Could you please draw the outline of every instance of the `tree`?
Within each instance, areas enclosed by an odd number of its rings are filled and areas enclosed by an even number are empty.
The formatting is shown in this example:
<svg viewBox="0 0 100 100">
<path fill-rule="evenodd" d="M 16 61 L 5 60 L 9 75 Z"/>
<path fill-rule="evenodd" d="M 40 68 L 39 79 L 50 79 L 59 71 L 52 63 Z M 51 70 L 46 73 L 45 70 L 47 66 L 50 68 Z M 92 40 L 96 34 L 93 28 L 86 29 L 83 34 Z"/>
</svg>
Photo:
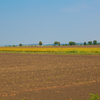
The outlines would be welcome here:
<svg viewBox="0 0 100 100">
<path fill-rule="evenodd" d="M 55 40 L 54 45 L 57 45 L 58 43 L 58 41 L 56 41 Z"/>
<path fill-rule="evenodd" d="M 59 47 L 60 46 L 60 42 L 58 42 Z"/>
<path fill-rule="evenodd" d="M 12 46 L 15 47 L 15 45 Z"/>
<path fill-rule="evenodd" d="M 92 45 L 92 41 L 88 41 L 88 44 L 91 45 Z"/>
<path fill-rule="evenodd" d="M 84 42 L 84 45 L 86 45 L 86 42 Z"/>
<path fill-rule="evenodd" d="M 21 47 L 22 45 L 20 42 L 19 46 Z"/>
<path fill-rule="evenodd" d="M 42 41 L 39 41 L 39 45 L 41 46 L 42 45 Z"/>
<path fill-rule="evenodd" d="M 70 40 L 69 45 L 75 45 L 75 42 L 71 41 Z"/>
<path fill-rule="evenodd" d="M 94 40 L 93 43 L 95 45 L 97 45 L 97 40 Z"/>
<path fill-rule="evenodd" d="M 56 45 L 60 46 L 60 42 L 56 41 L 55 40 L 54 45 Z"/>
</svg>

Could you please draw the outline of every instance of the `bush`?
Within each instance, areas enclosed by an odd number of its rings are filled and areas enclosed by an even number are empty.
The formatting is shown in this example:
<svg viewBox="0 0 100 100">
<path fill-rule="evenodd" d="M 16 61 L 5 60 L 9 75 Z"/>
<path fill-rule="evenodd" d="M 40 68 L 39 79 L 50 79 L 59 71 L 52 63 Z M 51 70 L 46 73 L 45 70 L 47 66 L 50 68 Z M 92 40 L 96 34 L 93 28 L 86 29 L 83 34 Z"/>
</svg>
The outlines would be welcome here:
<svg viewBox="0 0 100 100">
<path fill-rule="evenodd" d="M 93 96 L 89 99 L 92 100 L 99 100 L 100 96 L 99 98 L 98 94 L 94 94 L 96 95 L 90 93 L 91 96 Z"/>
</svg>

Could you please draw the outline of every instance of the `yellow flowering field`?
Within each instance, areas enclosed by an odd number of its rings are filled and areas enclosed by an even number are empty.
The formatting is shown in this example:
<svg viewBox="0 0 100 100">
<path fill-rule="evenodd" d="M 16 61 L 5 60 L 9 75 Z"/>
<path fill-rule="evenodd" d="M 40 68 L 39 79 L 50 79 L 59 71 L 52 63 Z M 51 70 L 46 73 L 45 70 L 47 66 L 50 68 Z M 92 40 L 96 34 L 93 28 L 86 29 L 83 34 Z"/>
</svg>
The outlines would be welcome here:
<svg viewBox="0 0 100 100">
<path fill-rule="evenodd" d="M 78 54 L 83 53 L 95 53 L 100 54 L 100 48 L 62 48 L 64 47 L 60 48 L 42 48 L 44 47 L 40 48 L 33 48 L 25 47 L 27 48 L 19 47 L 0 47 L 0 51 L 4 52 L 8 51 L 6 52 L 47 52 L 54 53 L 52 52 L 57 53 L 80 53 Z"/>
</svg>

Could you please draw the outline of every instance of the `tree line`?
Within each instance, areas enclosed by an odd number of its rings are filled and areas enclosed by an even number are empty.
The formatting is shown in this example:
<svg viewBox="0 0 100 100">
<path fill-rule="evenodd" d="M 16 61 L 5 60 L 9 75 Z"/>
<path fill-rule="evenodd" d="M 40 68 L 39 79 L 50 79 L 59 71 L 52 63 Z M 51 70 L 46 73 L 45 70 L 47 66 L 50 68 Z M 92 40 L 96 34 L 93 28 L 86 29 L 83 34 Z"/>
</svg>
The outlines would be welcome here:
<svg viewBox="0 0 100 100">
<path fill-rule="evenodd" d="M 87 43 L 85 42 L 84 41 L 83 45 L 100 45 L 100 43 L 97 43 L 97 40 L 92 40 L 94 41 L 88 41 Z M 76 45 L 78 44 L 72 41 L 71 41 L 67 44 L 63 44 L 63 46 L 72 45 Z M 61 45 L 60 42 L 56 41 L 54 42 L 54 46 L 58 45 L 59 47 Z M 43 44 L 42 41 L 39 41 L 39 45 L 41 46 Z M 19 46 L 21 47 L 22 45 L 20 42 Z M 15 45 L 12 46 L 15 47 Z M 82 45 L 81 43 L 80 45 Z M 32 45 L 31 44 L 31 46 L 32 46 Z M 36 45 L 35 44 L 35 46 L 36 46 Z M 10 46 L 9 45 L 9 47 L 10 47 Z"/>
<path fill-rule="evenodd" d="M 92 41 L 88 41 L 88 43 L 84 42 L 84 45 L 100 45 L 100 43 L 97 43 L 97 40 L 93 40 L 93 43 Z M 63 46 L 66 45 L 64 46 L 69 45 L 76 45 L 78 44 L 72 41 L 71 41 L 67 44 L 63 44 Z M 60 43 L 61 42 L 56 41 L 55 40 L 54 45 L 58 45 L 59 47 Z M 81 43 L 81 45 L 82 45 L 82 44 Z"/>
</svg>

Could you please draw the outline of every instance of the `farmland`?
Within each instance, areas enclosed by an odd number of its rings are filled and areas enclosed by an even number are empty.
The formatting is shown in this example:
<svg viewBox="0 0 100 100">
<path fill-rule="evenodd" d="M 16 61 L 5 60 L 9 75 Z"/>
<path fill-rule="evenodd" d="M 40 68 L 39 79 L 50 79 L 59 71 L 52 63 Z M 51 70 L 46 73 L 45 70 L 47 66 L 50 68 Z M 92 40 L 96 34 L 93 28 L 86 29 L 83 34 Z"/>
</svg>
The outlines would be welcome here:
<svg viewBox="0 0 100 100">
<path fill-rule="evenodd" d="M 89 93 L 98 94 L 100 97 L 100 58 L 99 51 L 100 53 L 99 47 L 90 46 L 84 47 L 63 47 L 48 47 L 44 47 L 40 46 L 42 47 L 1 47 L 0 50 L 0 96 L 0 100 L 19 100 L 23 99 L 32 100 L 85 100 L 89 99 Z M 73 52 L 77 55 L 73 55 L 72 53 L 67 55 L 67 53 L 59 54 L 59 52 L 64 52 L 69 51 L 73 51 L 77 50 L 78 52 L 79 53 Z M 88 51 L 88 52 L 85 56 L 85 54 L 80 55 L 79 51 Z M 50 53 L 50 54 L 47 52 L 54 52 L 54 54 Z M 30 54 L 30 50 L 32 50 L 31 52 L 34 54 Z M 92 55 L 95 53 L 96 50 L 96 55 Z M 55 52 L 57 52 L 57 55 L 55 55 Z M 19 53 L 14 53 L 17 51 Z M 46 55 L 45 51 L 46 52 L 48 53 Z M 41 52 L 42 53 L 39 53 L 37 52 Z M 87 54 L 89 53 L 90 55 Z"/>
<path fill-rule="evenodd" d="M 95 47 L 91 46 L 90 47 L 88 46 L 71 46 L 73 47 L 69 46 L 65 46 L 67 47 L 61 46 L 56 47 L 58 46 L 49 46 L 51 47 L 47 46 L 49 47 L 41 46 L 39 47 L 0 47 L 0 52 L 16 52 L 31 53 L 52 53 L 56 54 L 54 53 L 59 54 L 100 54 L 100 46 L 93 46 Z"/>
</svg>

